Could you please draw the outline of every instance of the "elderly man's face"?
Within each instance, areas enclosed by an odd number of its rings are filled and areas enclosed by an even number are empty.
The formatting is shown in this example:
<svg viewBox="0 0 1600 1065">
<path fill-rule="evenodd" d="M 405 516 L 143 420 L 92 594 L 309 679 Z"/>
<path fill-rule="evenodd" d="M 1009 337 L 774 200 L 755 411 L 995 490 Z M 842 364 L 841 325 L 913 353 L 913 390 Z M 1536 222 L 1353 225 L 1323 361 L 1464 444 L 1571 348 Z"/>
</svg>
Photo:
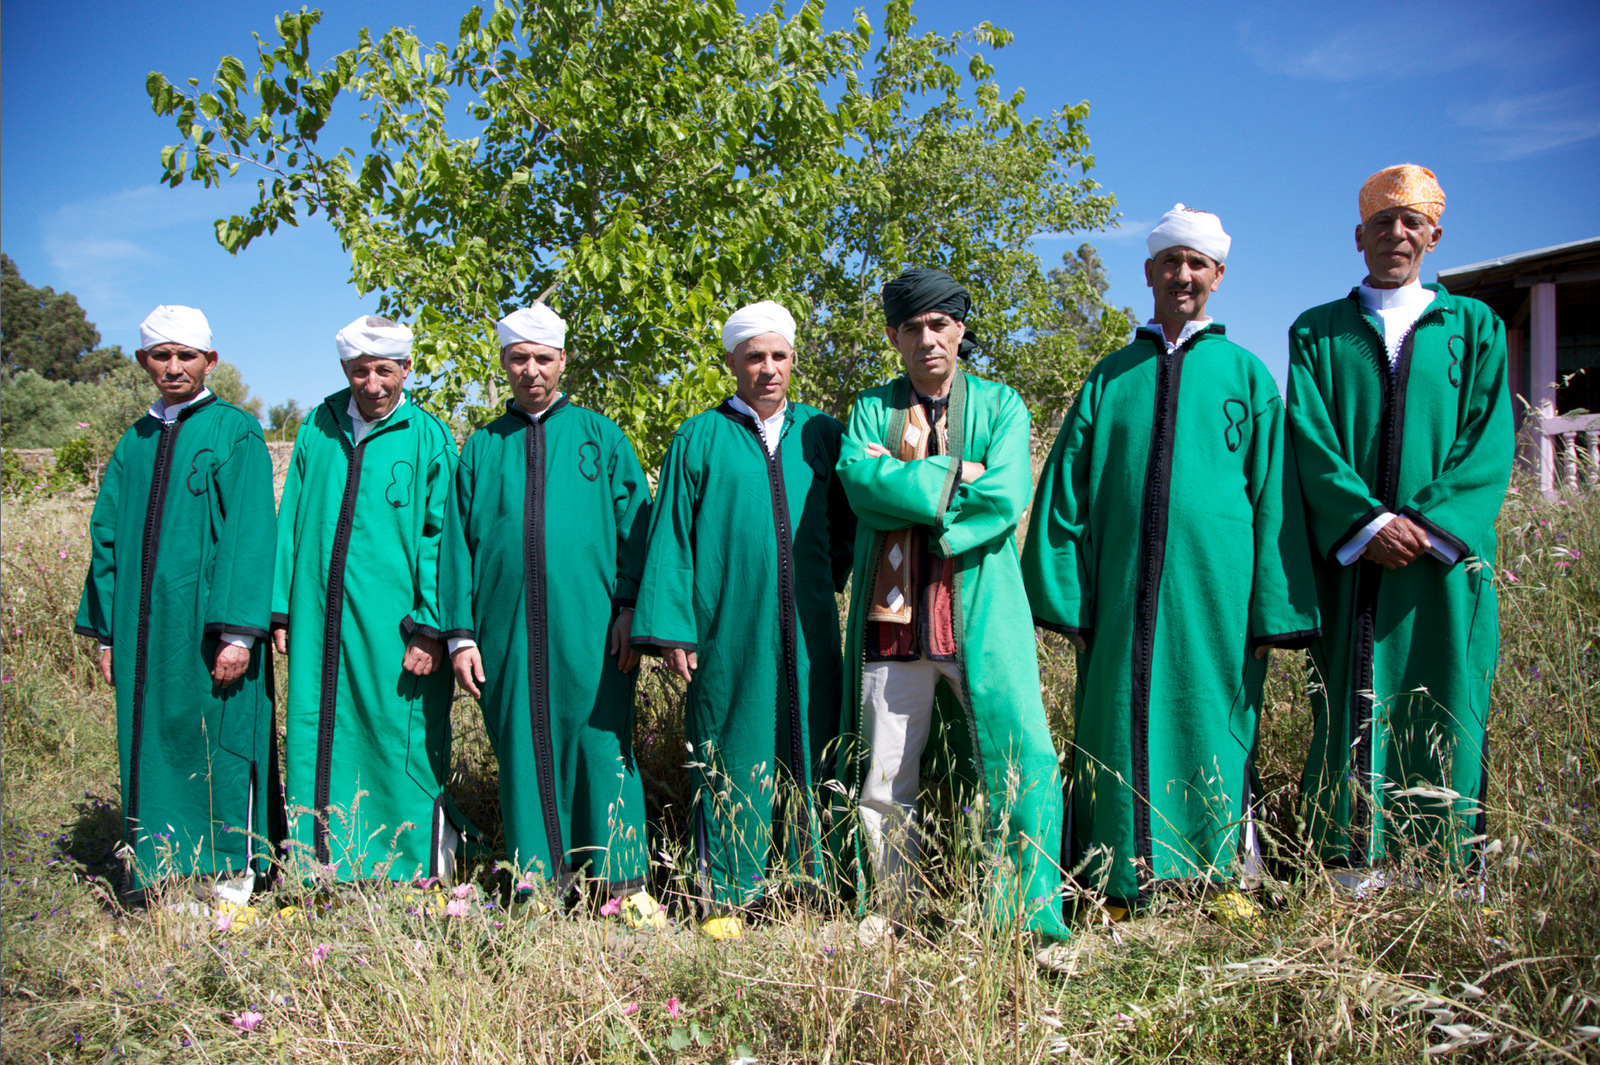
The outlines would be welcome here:
<svg viewBox="0 0 1600 1065">
<path fill-rule="evenodd" d="M 402 392 L 402 387 L 411 367 L 410 359 L 398 361 L 390 358 L 364 355 L 340 363 L 350 385 L 354 399 L 363 419 L 370 422 L 386 417 L 398 405 Z"/>
<path fill-rule="evenodd" d="M 1364 255 L 1371 284 L 1378 288 L 1398 288 L 1418 279 L 1425 255 L 1436 248 L 1443 230 L 1421 212 L 1409 207 L 1395 207 L 1378 211 L 1356 229 L 1356 245 Z"/>
<path fill-rule="evenodd" d="M 900 355 L 907 374 L 917 391 L 923 395 L 936 398 L 946 393 L 959 364 L 959 347 L 966 329 L 962 322 L 942 312 L 930 311 L 909 318 L 896 327 L 886 327 L 887 339 Z"/>
<path fill-rule="evenodd" d="M 781 333 L 769 332 L 742 341 L 725 357 L 726 363 L 736 382 L 736 392 L 741 399 L 764 418 L 773 416 L 784 403 L 794 362 L 794 349 Z"/>
<path fill-rule="evenodd" d="M 1198 320 L 1205 317 L 1205 307 L 1211 293 L 1217 289 L 1225 272 L 1225 265 L 1189 247 L 1175 246 L 1163 250 L 1145 263 L 1146 280 L 1154 295 L 1154 318 L 1161 323 Z"/>
<path fill-rule="evenodd" d="M 174 404 L 192 399 L 202 390 L 206 376 L 217 364 L 219 357 L 217 351 L 204 351 L 176 343 L 157 344 L 149 349 L 140 349 L 135 352 L 136 361 L 148 374 L 159 390 L 164 404 Z"/>
<path fill-rule="evenodd" d="M 527 413 L 536 414 L 548 408 L 558 395 L 560 378 L 566 364 L 565 350 L 529 341 L 520 341 L 502 348 L 501 363 L 505 370 L 518 407 Z"/>
</svg>

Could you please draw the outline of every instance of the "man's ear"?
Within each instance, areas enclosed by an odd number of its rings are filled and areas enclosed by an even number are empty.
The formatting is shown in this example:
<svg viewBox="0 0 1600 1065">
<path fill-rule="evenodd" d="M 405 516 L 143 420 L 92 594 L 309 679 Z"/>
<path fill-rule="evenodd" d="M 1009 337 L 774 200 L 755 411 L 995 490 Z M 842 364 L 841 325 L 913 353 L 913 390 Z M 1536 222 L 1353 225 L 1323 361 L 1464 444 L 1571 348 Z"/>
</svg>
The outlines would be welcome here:
<svg viewBox="0 0 1600 1065">
<path fill-rule="evenodd" d="M 215 350 L 210 350 L 205 353 L 206 367 L 206 372 L 208 375 L 215 370 L 220 360 L 219 353 Z"/>
<path fill-rule="evenodd" d="M 1355 245 L 1357 250 L 1364 253 L 1363 241 L 1363 231 L 1364 223 L 1358 223 L 1354 232 Z"/>
<path fill-rule="evenodd" d="M 1437 223 L 1433 223 L 1433 237 L 1431 242 L 1425 250 L 1426 252 L 1431 253 L 1436 249 L 1442 236 L 1442 227 Z"/>
<path fill-rule="evenodd" d="M 885 332 L 886 338 L 892 347 L 897 347 L 897 343 L 898 331 L 897 327 L 891 326 L 885 326 Z"/>
<path fill-rule="evenodd" d="M 1215 291 L 1220 285 L 1226 270 L 1225 264 L 1219 262 L 1217 265 L 1217 270 L 1215 279 L 1211 287 L 1211 291 Z"/>
<path fill-rule="evenodd" d="M 1153 258 L 1147 258 L 1144 263 L 1144 273 L 1147 287 L 1154 289 L 1155 287 L 1154 274 L 1153 274 L 1155 263 Z"/>
<path fill-rule="evenodd" d="M 135 360 L 140 367 L 148 372 L 148 355 L 145 349 L 140 348 L 135 350 L 134 354 Z"/>
</svg>

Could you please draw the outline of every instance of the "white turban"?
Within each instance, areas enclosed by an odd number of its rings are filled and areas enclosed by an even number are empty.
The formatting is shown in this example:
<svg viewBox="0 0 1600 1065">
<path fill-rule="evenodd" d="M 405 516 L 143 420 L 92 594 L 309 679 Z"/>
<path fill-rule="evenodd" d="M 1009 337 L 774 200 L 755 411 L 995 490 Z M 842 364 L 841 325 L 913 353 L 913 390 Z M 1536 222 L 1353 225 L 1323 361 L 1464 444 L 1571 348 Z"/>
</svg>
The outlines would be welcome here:
<svg viewBox="0 0 1600 1065">
<path fill-rule="evenodd" d="M 732 353 L 739 344 L 751 338 L 771 332 L 781 334 L 792 348 L 796 332 L 796 324 L 790 312 L 778 303 L 769 300 L 759 302 L 743 307 L 729 317 L 723 327 L 722 334 L 723 345 L 726 353 Z"/>
<path fill-rule="evenodd" d="M 335 341 L 341 361 L 349 361 L 365 355 L 402 361 L 410 360 L 413 333 L 406 325 L 375 316 L 361 316 L 336 333 Z"/>
<path fill-rule="evenodd" d="M 1218 215 L 1190 208 L 1180 203 L 1165 214 L 1146 240 L 1151 258 L 1165 249 L 1176 246 L 1190 247 L 1219 263 L 1224 263 L 1231 245 L 1231 239 L 1224 231 Z"/>
<path fill-rule="evenodd" d="M 160 305 L 140 324 L 140 348 L 146 350 L 162 344 L 174 343 L 206 352 L 211 351 L 212 335 L 208 320 L 200 310 L 182 305 Z"/>
<path fill-rule="evenodd" d="M 497 322 L 496 327 L 501 349 L 520 342 L 529 342 L 564 350 L 567 324 L 559 315 L 543 303 L 537 303 L 531 307 L 517 309 Z"/>
</svg>

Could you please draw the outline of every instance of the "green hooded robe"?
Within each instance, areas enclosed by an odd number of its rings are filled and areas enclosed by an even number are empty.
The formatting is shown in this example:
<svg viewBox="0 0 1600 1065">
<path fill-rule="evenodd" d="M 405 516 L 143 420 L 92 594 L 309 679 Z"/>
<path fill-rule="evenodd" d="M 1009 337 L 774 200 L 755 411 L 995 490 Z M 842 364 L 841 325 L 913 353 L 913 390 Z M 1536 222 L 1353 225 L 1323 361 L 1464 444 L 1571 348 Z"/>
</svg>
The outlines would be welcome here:
<svg viewBox="0 0 1600 1065">
<path fill-rule="evenodd" d="M 457 455 L 449 428 L 407 400 L 353 444 L 350 389 L 330 395 L 299 428 L 281 502 L 272 623 L 288 626 L 289 674 L 286 720 L 286 789 L 292 840 L 342 880 L 450 876 L 452 841 L 465 826 L 445 793 L 450 764 L 451 679 L 447 665 L 425 677 L 407 672 L 402 664 L 412 633 L 440 638 L 438 574 L 441 536 Z"/>
<path fill-rule="evenodd" d="M 863 749 L 849 751 L 847 785 L 857 797 L 871 748 L 862 718 L 865 619 L 886 532 L 916 524 L 928 527 L 928 549 L 956 562 L 954 622 L 958 666 L 965 678 L 969 707 L 965 712 L 943 680 L 938 687 L 935 730 L 926 751 L 935 758 L 942 743 L 951 749 L 954 781 L 972 806 L 983 795 L 986 839 L 996 863 L 990 888 L 994 919 L 1006 922 L 1023 915 L 1029 928 L 1057 937 L 1068 934 L 1061 917 L 1059 856 L 1063 809 L 1060 771 L 1041 700 L 1035 637 L 1015 544 L 1015 529 L 1031 497 L 1030 418 L 1022 399 L 1009 387 L 958 372 L 952 382 L 948 411 L 949 453 L 914 461 L 866 455 L 866 443 L 897 446 L 914 392 L 906 376 L 862 393 L 855 402 L 838 470 L 858 520 L 847 645 L 849 688 L 843 711 L 842 735 Z M 864 901 L 869 869 L 856 832 L 855 861 L 858 888 Z M 959 483 L 962 460 L 984 463 L 985 473 L 972 483 Z"/>
<path fill-rule="evenodd" d="M 1092 370 L 1065 420 L 1040 476 L 1021 564 L 1036 624 L 1053 631 L 1084 637 L 1087 647 L 1078 653 L 1075 730 L 1063 864 L 1111 898 L 1131 905 L 1151 879 L 1228 877 L 1249 822 L 1265 660 L 1254 657 L 1258 647 L 1305 647 L 1316 634 L 1317 613 L 1297 480 L 1285 449 L 1283 404 L 1270 373 L 1255 355 L 1225 339 L 1222 325 L 1214 324 L 1194 334 L 1169 356 L 1161 332 L 1141 328 L 1131 344 L 1105 357 Z"/>
<path fill-rule="evenodd" d="M 694 793 L 693 843 L 702 896 L 717 908 L 746 905 L 765 893 L 776 808 L 783 828 L 780 843 L 789 873 L 814 886 L 827 882 L 817 788 L 833 776 L 833 743 L 838 732 L 841 668 L 836 590 L 844 587 L 854 520 L 834 472 L 844 427 L 829 415 L 803 404 L 788 402 L 776 455 L 769 456 L 755 421 L 726 402 L 687 420 L 675 433 L 660 474 L 647 560 L 632 642 L 652 651 L 676 648 L 697 652 L 698 666 L 688 690 L 685 721 Z"/>
<path fill-rule="evenodd" d="M 209 393 L 184 408 L 172 423 L 144 415 L 122 436 L 108 464 L 91 518 L 92 557 L 74 629 L 112 647 L 125 840 L 132 852 L 130 888 L 142 887 L 168 875 L 266 872 L 271 844 L 281 832 L 267 638 L 271 593 L 270 560 L 275 534 L 271 461 L 255 418 Z M 222 632 L 257 636 L 244 677 L 219 691 L 210 674 Z"/>
<path fill-rule="evenodd" d="M 1304 312 L 1291 328 L 1288 412 L 1314 556 L 1324 635 L 1311 645 L 1314 733 L 1302 785 L 1312 836 L 1327 864 L 1363 866 L 1398 856 L 1398 843 L 1429 849 L 1434 860 L 1463 868 L 1474 850 L 1467 841 L 1483 831 L 1486 729 L 1499 640 L 1493 572 L 1496 518 L 1508 486 L 1514 443 L 1503 324 L 1486 305 L 1428 284 L 1436 294 L 1390 364 L 1381 321 L 1361 306 L 1359 292 Z M 1393 572 L 1365 559 L 1340 566 L 1338 551 L 1383 511 L 1404 515 L 1460 556 L 1448 565 L 1429 553 Z"/>
<path fill-rule="evenodd" d="M 606 648 L 614 619 L 637 595 L 650 507 L 649 486 L 631 445 L 613 421 L 572 404 L 562 395 L 536 420 L 508 404 L 507 412 L 470 436 L 463 449 L 447 523 L 441 584 L 445 592 L 445 635 L 476 640 L 487 680 L 481 687 L 483 718 L 498 760 L 502 821 L 509 860 L 565 888 L 580 870 L 607 883 L 613 896 L 642 889 L 647 869 L 644 795 L 632 747 L 635 673 L 622 673 Z"/>
</svg>

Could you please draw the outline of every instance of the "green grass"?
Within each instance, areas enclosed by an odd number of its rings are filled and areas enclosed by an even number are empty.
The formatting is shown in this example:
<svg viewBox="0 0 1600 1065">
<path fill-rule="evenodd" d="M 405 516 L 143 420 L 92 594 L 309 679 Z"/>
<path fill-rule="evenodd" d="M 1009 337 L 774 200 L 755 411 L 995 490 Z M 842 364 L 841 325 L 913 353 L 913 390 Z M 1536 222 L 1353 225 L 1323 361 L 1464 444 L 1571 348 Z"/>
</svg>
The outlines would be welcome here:
<svg viewBox="0 0 1600 1065">
<path fill-rule="evenodd" d="M 124 909 L 117 901 L 118 786 L 112 701 L 70 625 L 87 556 L 87 495 L 5 503 L 0 642 L 0 739 L 4 775 L 0 915 L 0 1053 L 6 1061 L 711 1062 L 972 1062 L 1115 1061 L 1200 1063 L 1422 1061 L 1431 1047 L 1462 1059 L 1600 1061 L 1600 831 L 1600 761 L 1593 713 L 1600 679 L 1600 499 L 1549 504 L 1520 483 L 1501 516 L 1500 606 L 1503 644 L 1491 729 L 1490 866 L 1486 906 L 1434 892 L 1390 890 L 1360 901 L 1338 894 L 1301 854 L 1293 801 L 1309 725 L 1298 656 L 1274 656 L 1264 717 L 1261 767 L 1277 859 L 1259 924 L 1218 925 L 1194 901 L 1170 897 L 1135 922 L 1082 926 L 1070 975 L 1039 972 L 1026 941 L 982 927 L 979 891 L 962 868 L 935 869 L 942 931 L 862 947 L 847 915 L 805 911 L 778 898 L 740 940 L 711 945 L 686 929 L 681 842 L 687 804 L 678 686 L 662 672 L 645 673 L 636 740 L 647 783 L 658 885 L 675 906 L 672 932 L 632 934 L 586 911 L 511 921 L 496 890 L 505 874 L 482 866 L 458 917 L 410 889 L 277 890 L 262 901 L 263 920 L 220 934 L 211 919 L 168 913 L 187 886 L 174 883 L 146 909 Z M 473 705 L 457 702 L 454 790 L 468 816 L 497 835 L 494 759 Z M 1052 637 L 1042 644 L 1045 697 L 1061 744 L 1070 738 L 1071 659 Z M 234 1021 L 259 1012 L 259 1026 L 246 1032 Z"/>
</svg>

